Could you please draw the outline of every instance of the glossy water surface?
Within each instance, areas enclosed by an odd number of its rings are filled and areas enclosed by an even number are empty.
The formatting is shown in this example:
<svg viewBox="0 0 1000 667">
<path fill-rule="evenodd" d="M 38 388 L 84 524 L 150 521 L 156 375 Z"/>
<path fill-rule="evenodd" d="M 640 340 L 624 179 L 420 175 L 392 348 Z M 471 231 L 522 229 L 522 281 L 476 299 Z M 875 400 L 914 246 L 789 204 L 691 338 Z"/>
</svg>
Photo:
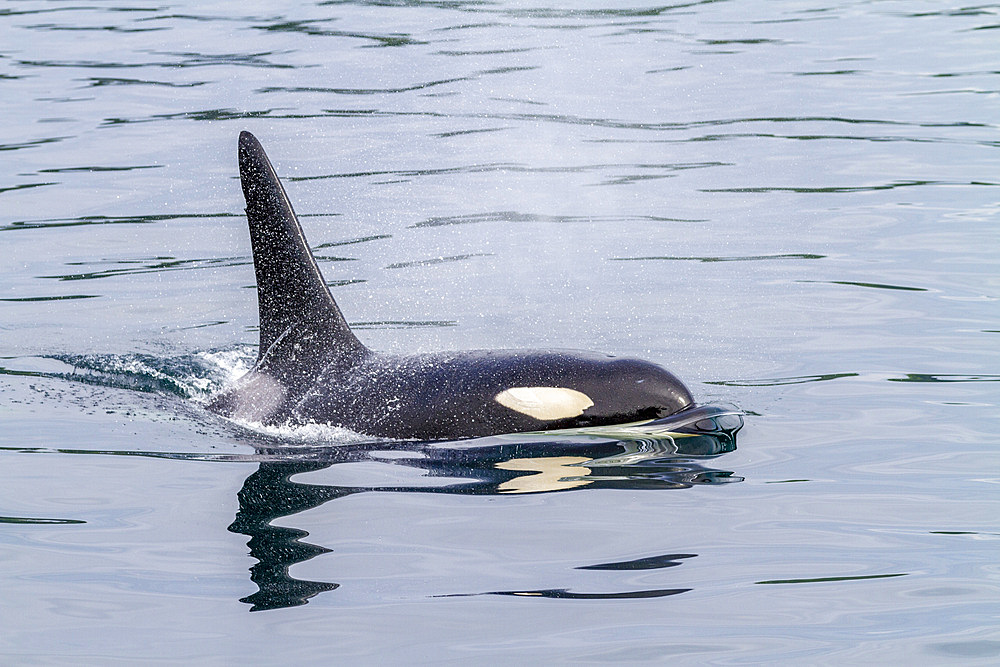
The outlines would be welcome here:
<svg viewBox="0 0 1000 667">
<path fill-rule="evenodd" d="M 1000 400 L 1000 125 L 1000 6 L 909 1 L 706 1 L 669 5 L 529 0 L 111 3 L 13 0 L 0 7 L 0 459 L 0 656 L 12 663 L 130 665 L 159 659 L 197 664 L 671 662 L 682 664 L 994 664 L 1000 660 L 1000 466 L 997 405 Z M 463 444 L 378 443 L 334 428 L 261 433 L 206 413 L 203 400 L 247 366 L 257 352 L 254 280 L 236 168 L 236 136 L 245 128 L 259 136 L 280 171 L 340 307 L 370 347 L 394 352 L 497 347 L 564 347 L 607 351 L 659 361 L 687 380 L 701 402 L 732 402 L 747 414 L 737 449 L 724 437 L 614 434 L 505 438 Z"/>
</svg>

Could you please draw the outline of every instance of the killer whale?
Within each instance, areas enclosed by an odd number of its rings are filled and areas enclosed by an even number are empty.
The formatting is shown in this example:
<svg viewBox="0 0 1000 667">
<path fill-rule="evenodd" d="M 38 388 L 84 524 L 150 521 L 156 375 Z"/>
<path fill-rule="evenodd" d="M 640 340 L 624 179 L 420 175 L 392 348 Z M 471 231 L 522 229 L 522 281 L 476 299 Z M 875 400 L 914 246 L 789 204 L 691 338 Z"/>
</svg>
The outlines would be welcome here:
<svg viewBox="0 0 1000 667">
<path fill-rule="evenodd" d="M 351 330 L 324 281 L 286 193 L 261 144 L 250 132 L 240 133 L 238 155 L 257 284 L 260 346 L 256 364 L 247 374 L 209 400 L 208 409 L 226 417 L 268 425 L 320 423 L 343 427 L 368 436 L 422 440 L 456 439 L 522 432 L 610 425 L 663 418 L 695 406 L 690 392 L 675 375 L 653 362 L 589 352 L 530 350 L 478 350 L 402 356 L 377 353 L 364 346 Z"/>
</svg>

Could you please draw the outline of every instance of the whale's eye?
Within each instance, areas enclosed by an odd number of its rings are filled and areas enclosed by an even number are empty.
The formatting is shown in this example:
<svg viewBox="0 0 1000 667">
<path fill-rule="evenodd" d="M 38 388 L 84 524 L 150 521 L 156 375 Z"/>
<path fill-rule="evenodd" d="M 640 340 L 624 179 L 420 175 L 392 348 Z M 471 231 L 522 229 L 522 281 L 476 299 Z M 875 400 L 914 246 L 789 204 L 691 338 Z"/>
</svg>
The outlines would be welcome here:
<svg viewBox="0 0 1000 667">
<path fill-rule="evenodd" d="M 494 399 L 503 406 L 542 421 L 546 421 L 577 417 L 594 404 L 591 398 L 585 394 L 576 390 L 560 387 L 513 387 L 497 394 Z"/>
</svg>

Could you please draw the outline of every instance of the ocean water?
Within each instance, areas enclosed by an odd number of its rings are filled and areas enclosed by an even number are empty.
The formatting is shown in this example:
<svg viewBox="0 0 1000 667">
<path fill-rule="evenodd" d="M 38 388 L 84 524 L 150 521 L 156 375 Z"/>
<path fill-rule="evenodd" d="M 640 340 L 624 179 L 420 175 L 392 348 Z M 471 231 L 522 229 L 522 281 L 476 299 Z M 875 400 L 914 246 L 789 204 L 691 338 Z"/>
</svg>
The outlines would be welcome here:
<svg viewBox="0 0 1000 667">
<path fill-rule="evenodd" d="M 0 657 L 9 664 L 396 664 L 400 663 L 995 664 L 1000 660 L 1000 170 L 1000 6 L 908 1 L 707 1 L 666 5 L 601 2 L 462 1 L 81 3 L 13 0 L 0 7 L 0 586 Z M 385 442 L 330 428 L 268 430 L 218 419 L 203 408 L 208 396 L 244 371 L 256 356 L 256 293 L 236 161 L 239 131 L 253 131 L 271 154 L 340 307 L 366 345 L 390 352 L 499 347 L 591 349 L 652 359 L 684 378 L 701 403 L 735 405 L 746 421 L 736 440 L 609 433 L 428 444 Z"/>
</svg>

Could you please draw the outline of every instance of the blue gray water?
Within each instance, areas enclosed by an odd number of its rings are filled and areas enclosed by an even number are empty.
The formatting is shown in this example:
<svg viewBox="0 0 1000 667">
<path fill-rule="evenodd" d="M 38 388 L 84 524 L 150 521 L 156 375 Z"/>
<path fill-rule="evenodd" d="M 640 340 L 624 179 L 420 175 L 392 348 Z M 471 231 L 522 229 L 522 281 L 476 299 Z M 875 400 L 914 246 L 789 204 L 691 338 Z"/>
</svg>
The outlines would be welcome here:
<svg viewBox="0 0 1000 667">
<path fill-rule="evenodd" d="M 681 664 L 992 664 L 1000 660 L 1000 465 L 997 404 L 1000 400 L 1000 171 L 1000 6 L 894 1 L 698 2 L 664 5 L 601 2 L 467 1 L 75 3 L 13 0 L 0 7 L 0 380 L 0 656 L 9 663 L 106 665 L 181 660 L 195 664 L 673 662 Z M 688 381 L 701 402 L 733 403 L 747 414 L 737 446 L 604 439 L 428 448 L 374 442 L 330 430 L 261 433 L 209 416 L 202 402 L 255 357 L 256 315 L 253 275 L 236 166 L 236 137 L 245 128 L 260 137 L 282 175 L 340 306 L 370 347 L 394 352 L 493 347 L 568 347 L 639 356 L 663 363 Z"/>
</svg>

